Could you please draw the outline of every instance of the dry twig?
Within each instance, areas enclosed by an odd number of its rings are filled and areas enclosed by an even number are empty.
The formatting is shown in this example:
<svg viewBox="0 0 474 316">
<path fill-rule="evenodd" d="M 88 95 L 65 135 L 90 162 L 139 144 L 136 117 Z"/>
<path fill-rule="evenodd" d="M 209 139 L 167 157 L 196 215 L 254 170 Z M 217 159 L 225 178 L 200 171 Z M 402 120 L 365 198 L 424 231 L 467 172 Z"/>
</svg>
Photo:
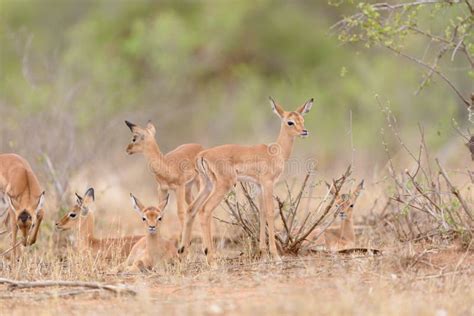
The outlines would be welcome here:
<svg viewBox="0 0 474 316">
<path fill-rule="evenodd" d="M 4 278 L 0 278 L 0 284 L 7 284 L 10 290 L 21 289 L 33 288 L 54 287 L 80 287 L 93 289 L 97 289 L 109 291 L 115 294 L 120 294 L 137 295 L 137 292 L 123 285 L 117 286 L 104 284 L 96 282 L 69 281 L 57 280 L 33 281 L 18 281 Z"/>
</svg>

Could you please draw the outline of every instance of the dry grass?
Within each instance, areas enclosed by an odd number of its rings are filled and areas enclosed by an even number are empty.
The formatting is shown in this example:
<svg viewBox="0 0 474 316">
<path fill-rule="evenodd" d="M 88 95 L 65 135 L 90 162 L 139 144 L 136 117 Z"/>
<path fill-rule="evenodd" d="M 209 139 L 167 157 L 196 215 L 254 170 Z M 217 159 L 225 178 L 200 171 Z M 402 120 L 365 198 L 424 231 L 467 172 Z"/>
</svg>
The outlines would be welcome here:
<svg viewBox="0 0 474 316">
<path fill-rule="evenodd" d="M 97 281 L 109 284 L 125 284 L 137 291 L 137 296 L 117 296 L 105 291 L 90 290 L 80 291 L 63 288 L 47 288 L 10 290 L 5 285 L 0 286 L 0 310 L 16 315 L 29 315 L 33 308 L 46 315 L 94 313 L 99 314 L 122 313 L 133 314 L 205 314 L 209 315 L 232 314 L 258 314 L 267 315 L 312 314 L 316 311 L 321 314 L 406 315 L 471 315 L 474 311 L 474 289 L 472 285 L 474 273 L 474 254 L 469 251 L 461 251 L 452 246 L 392 242 L 388 241 L 382 256 L 369 256 L 360 254 L 338 255 L 323 253 L 302 257 L 285 257 L 283 264 L 254 260 L 244 257 L 221 260 L 217 268 L 211 269 L 204 264 L 202 255 L 194 255 L 187 264 L 177 263 L 164 271 L 135 275 L 119 275 L 114 272 L 114 266 L 121 260 L 113 259 L 111 263 L 97 257 L 80 254 L 71 250 L 60 256 L 54 247 L 29 250 L 15 269 L 10 269 L 8 261 L 2 261 L 1 277 L 28 280 L 66 280 Z M 221 253 L 223 257 L 233 257 L 228 253 Z"/>
<path fill-rule="evenodd" d="M 55 287 L 13 290 L 6 285 L 0 285 L 0 314 L 30 315 L 32 310 L 40 311 L 40 315 L 88 314 L 107 315 L 114 313 L 127 314 L 175 314 L 220 315 L 245 314 L 278 315 L 299 314 L 346 315 L 472 315 L 474 311 L 474 253 L 456 240 L 446 239 L 420 240 L 416 242 L 401 241 L 393 231 L 376 222 L 385 204 L 382 200 L 374 205 L 374 199 L 383 199 L 377 189 L 369 185 L 356 205 L 354 213 L 357 228 L 357 245 L 363 247 L 374 247 L 384 250 L 381 256 L 358 254 L 345 255 L 326 253 L 316 253 L 309 256 L 286 256 L 281 264 L 252 259 L 250 254 L 251 244 L 228 244 L 219 250 L 221 259 L 217 268 L 211 269 L 204 262 L 201 246 L 197 243 L 193 244 L 192 256 L 186 264 L 178 262 L 164 271 L 133 275 L 117 274 L 116 267 L 124 259 L 116 258 L 107 261 L 99 256 L 77 252 L 71 247 L 59 246 L 55 236 L 49 225 L 45 226 L 38 244 L 24 252 L 18 265 L 13 269 L 7 258 L 0 258 L 0 277 L 21 280 L 63 280 L 100 282 L 113 285 L 125 285 L 139 293 L 135 296 L 128 295 L 118 296 L 107 291 L 94 289 Z M 98 223 L 96 231 L 103 236 L 112 221 L 108 216 Z M 139 219 L 133 217 L 136 228 L 140 226 Z M 222 233 L 226 226 L 216 229 Z M 236 230 L 229 230 L 229 235 L 235 234 Z"/>
</svg>

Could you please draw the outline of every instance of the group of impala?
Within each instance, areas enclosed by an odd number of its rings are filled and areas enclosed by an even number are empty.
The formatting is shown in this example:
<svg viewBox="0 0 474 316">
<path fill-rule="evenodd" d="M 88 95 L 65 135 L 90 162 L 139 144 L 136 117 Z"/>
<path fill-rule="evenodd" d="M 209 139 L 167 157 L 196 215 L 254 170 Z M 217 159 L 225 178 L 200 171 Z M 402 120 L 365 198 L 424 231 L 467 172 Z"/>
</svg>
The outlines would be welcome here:
<svg viewBox="0 0 474 316">
<path fill-rule="evenodd" d="M 89 188 L 82 197 L 76 193 L 76 204 L 55 224 L 58 230 L 76 229 L 78 233 L 77 247 L 81 250 L 101 251 L 105 255 L 110 256 L 114 253 L 126 257 L 124 269 L 141 271 L 151 269 L 157 264 L 166 262 L 186 253 L 191 243 L 191 232 L 195 217 L 199 214 L 202 234 L 203 250 L 209 264 L 216 262 L 211 227 L 212 213 L 238 181 L 253 182 L 258 189 L 258 199 L 260 206 L 260 220 L 259 249 L 262 254 L 267 252 L 267 243 L 271 257 L 280 260 L 275 241 L 273 193 L 274 186 L 283 172 L 285 163 L 290 157 L 295 137 L 307 137 L 309 132 L 305 129 L 303 116 L 309 112 L 313 104 L 312 98 L 293 111 L 286 111 L 270 97 L 273 112 L 281 119 L 280 131 L 276 142 L 266 145 L 247 146 L 228 144 L 206 149 L 199 144 L 183 144 L 167 154 L 162 153 L 155 139 L 156 129 L 150 121 L 144 128 L 125 120 L 132 133 L 132 140 L 125 150 L 129 154 L 143 153 L 158 185 L 158 206 L 146 206 L 130 193 L 133 208 L 141 217 L 146 230 L 146 235 L 99 239 L 94 236 L 94 188 Z M 12 261 L 16 262 L 18 229 L 21 233 L 23 247 L 36 243 L 40 225 L 44 217 L 44 206 L 45 194 L 29 163 L 17 154 L 0 154 L 0 219 L 11 233 L 12 239 Z M 352 208 L 362 186 L 362 182 L 352 194 L 340 195 L 337 202 L 343 208 L 344 220 L 340 228 L 329 230 L 324 235 L 328 247 L 346 246 L 354 242 L 354 234 L 352 222 Z M 168 203 L 170 190 L 176 194 L 177 212 L 181 226 L 181 239 L 178 248 L 174 242 L 164 239 L 160 234 L 160 227 L 164 212 Z M 197 188 L 198 194 L 193 198 L 193 188 Z"/>
</svg>

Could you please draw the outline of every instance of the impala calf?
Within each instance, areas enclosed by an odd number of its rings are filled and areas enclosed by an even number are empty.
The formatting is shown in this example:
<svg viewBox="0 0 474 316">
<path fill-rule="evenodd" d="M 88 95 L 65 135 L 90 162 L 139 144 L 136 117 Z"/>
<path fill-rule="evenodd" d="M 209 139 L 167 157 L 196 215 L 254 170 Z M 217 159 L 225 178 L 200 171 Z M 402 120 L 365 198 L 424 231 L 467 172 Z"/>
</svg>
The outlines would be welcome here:
<svg viewBox="0 0 474 316">
<path fill-rule="evenodd" d="M 172 151 L 166 154 L 162 153 L 155 139 L 156 129 L 150 121 L 145 128 L 139 126 L 128 121 L 124 121 L 132 133 L 132 142 L 127 146 L 126 151 L 130 155 L 138 153 L 143 153 L 158 185 L 159 202 L 161 203 L 167 196 L 169 189 L 176 193 L 177 211 L 181 226 L 183 226 L 186 208 L 192 201 L 192 187 L 198 184 L 197 174 L 195 166 L 195 159 L 197 154 L 205 148 L 199 144 L 185 144 L 178 147 Z"/>
<path fill-rule="evenodd" d="M 14 154 L 0 154 L 0 191 L 3 192 L 3 203 L 8 205 L 8 222 L 12 233 L 12 244 L 13 250 L 12 261 L 16 261 L 16 241 L 18 230 L 20 230 L 22 237 L 22 244 L 25 246 L 34 244 L 36 242 L 40 226 L 44 216 L 44 192 L 41 188 L 39 182 L 30 165 L 25 159 L 18 155 Z"/>
<path fill-rule="evenodd" d="M 128 271 L 134 272 L 150 270 L 154 268 L 158 264 L 164 264 L 177 256 L 176 247 L 174 242 L 163 238 L 160 233 L 164 210 L 168 202 L 169 195 L 165 199 L 158 207 L 146 207 L 134 196 L 130 193 L 132 204 L 134 209 L 141 217 L 146 230 L 146 236 L 139 240 L 134 246 L 130 254 L 125 263 Z"/>
<path fill-rule="evenodd" d="M 106 238 L 100 239 L 95 237 L 94 229 L 95 215 L 95 197 L 93 188 L 89 188 L 82 197 L 76 193 L 76 203 L 60 220 L 56 222 L 56 229 L 63 231 L 73 229 L 77 235 L 77 247 L 79 251 L 90 251 L 95 254 L 100 253 L 105 257 L 110 259 L 115 253 L 125 258 L 129 254 L 134 244 L 144 236 L 128 236 L 112 238 Z"/>
<path fill-rule="evenodd" d="M 273 192 L 273 188 L 283 172 L 285 164 L 291 154 L 295 137 L 307 137 L 309 132 L 305 129 L 303 115 L 309 112 L 313 104 L 313 98 L 306 102 L 295 111 L 290 112 L 286 111 L 270 97 L 270 102 L 274 113 L 278 116 L 281 122 L 280 133 L 275 143 L 268 145 L 245 146 L 237 145 L 224 145 L 205 150 L 197 155 L 196 163 L 199 174 L 204 183 L 197 197 L 190 206 L 187 213 L 187 218 L 179 251 L 182 254 L 189 245 L 192 227 L 195 216 L 199 213 L 202 229 L 204 248 L 208 263 L 212 263 L 214 258 L 214 251 L 212 243 L 211 222 L 213 211 L 220 203 L 237 181 L 246 181 L 256 183 L 260 189 L 259 202 L 261 207 L 260 218 L 260 224 L 259 247 L 261 252 L 266 251 L 266 237 L 265 228 L 268 224 L 268 230 L 270 254 L 275 258 L 279 259 L 275 242 Z"/>
<path fill-rule="evenodd" d="M 324 233 L 324 240 L 326 248 L 329 250 L 335 251 L 347 248 L 352 248 L 355 244 L 355 237 L 353 221 L 353 209 L 363 187 L 363 179 L 356 188 L 354 192 L 346 194 L 341 194 L 336 198 L 335 203 L 336 207 L 339 208 L 339 215 L 342 223 L 337 227 L 329 227 Z M 334 186 L 330 186 L 331 194 L 335 194 Z"/>
</svg>

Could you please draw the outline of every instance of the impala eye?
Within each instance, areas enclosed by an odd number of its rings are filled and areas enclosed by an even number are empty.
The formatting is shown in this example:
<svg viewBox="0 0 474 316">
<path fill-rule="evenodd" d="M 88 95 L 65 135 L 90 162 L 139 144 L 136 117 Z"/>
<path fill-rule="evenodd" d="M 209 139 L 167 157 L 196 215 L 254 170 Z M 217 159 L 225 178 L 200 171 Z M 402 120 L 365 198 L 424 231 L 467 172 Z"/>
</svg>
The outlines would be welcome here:
<svg viewBox="0 0 474 316">
<path fill-rule="evenodd" d="M 353 208 L 354 206 L 354 204 L 350 204 L 350 208 Z"/>
<path fill-rule="evenodd" d="M 162 217 L 160 217 L 159 216 L 158 221 L 161 221 L 162 219 Z"/>
<path fill-rule="evenodd" d="M 143 219 L 141 220 L 146 221 L 146 218 L 144 217 L 141 218 Z"/>
<path fill-rule="evenodd" d="M 289 126 L 293 126 L 295 123 L 292 121 L 288 121 L 287 124 Z"/>
<path fill-rule="evenodd" d="M 69 216 L 70 218 L 74 218 L 78 215 L 75 213 L 70 213 Z"/>
<path fill-rule="evenodd" d="M 132 140 L 132 142 L 136 142 L 136 137 L 133 137 Z"/>
</svg>

